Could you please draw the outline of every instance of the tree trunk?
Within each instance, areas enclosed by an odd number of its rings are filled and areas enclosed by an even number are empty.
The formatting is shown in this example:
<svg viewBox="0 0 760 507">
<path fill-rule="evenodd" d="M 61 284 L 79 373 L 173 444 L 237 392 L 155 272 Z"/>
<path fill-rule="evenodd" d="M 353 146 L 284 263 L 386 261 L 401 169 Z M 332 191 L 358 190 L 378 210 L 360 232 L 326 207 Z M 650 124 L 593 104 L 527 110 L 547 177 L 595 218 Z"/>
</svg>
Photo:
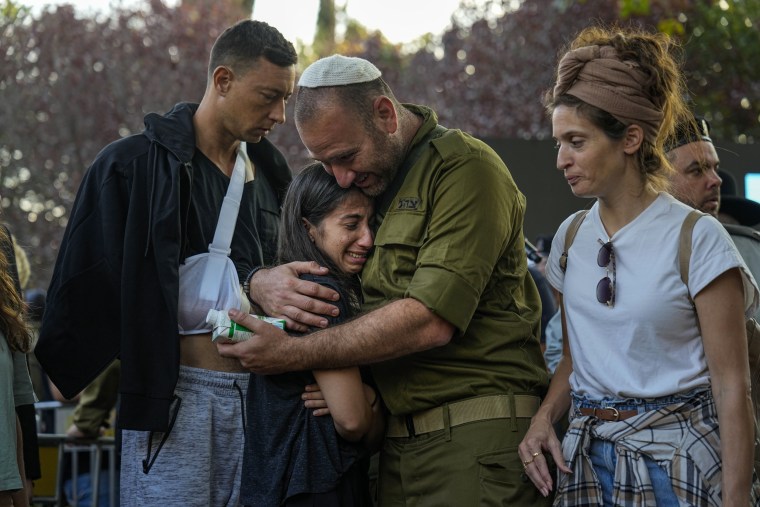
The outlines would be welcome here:
<svg viewBox="0 0 760 507">
<path fill-rule="evenodd" d="M 317 25 L 313 44 L 313 48 L 317 56 L 329 56 L 335 52 L 335 39 L 336 21 L 335 4 L 334 0 L 320 0 L 319 10 L 317 18 Z"/>
<path fill-rule="evenodd" d="M 255 0 L 229 0 L 229 4 L 239 8 L 242 13 L 249 17 L 251 16 L 254 8 Z M 190 5 L 202 3 L 211 3 L 217 0 L 181 0 L 181 3 Z"/>
<path fill-rule="evenodd" d="M 243 11 L 248 13 L 250 17 L 252 13 L 254 8 L 255 0 L 237 0 L 240 4 Z"/>
</svg>

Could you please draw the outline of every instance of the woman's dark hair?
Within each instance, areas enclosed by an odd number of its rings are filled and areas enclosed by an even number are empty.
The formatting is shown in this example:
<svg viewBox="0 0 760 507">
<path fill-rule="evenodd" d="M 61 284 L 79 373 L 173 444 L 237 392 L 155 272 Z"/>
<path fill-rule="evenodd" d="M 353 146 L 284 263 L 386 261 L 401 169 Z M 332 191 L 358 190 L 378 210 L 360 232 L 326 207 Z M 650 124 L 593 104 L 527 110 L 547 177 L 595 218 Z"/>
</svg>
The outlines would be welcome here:
<svg viewBox="0 0 760 507">
<path fill-rule="evenodd" d="M 0 244 L 9 246 L 0 249 L 0 330 L 6 339 L 12 351 L 28 352 L 32 344 L 32 338 L 30 330 L 25 319 L 25 305 L 10 270 L 10 262 L 7 255 L 12 255 L 13 249 L 10 236 L 5 227 L 0 227 Z"/>
<path fill-rule="evenodd" d="M 277 255 L 277 260 L 280 264 L 295 261 L 314 261 L 320 265 L 328 268 L 330 274 L 336 278 L 343 288 L 355 295 L 359 294 L 358 276 L 343 273 L 311 240 L 303 220 L 307 220 L 316 227 L 353 192 L 359 192 L 354 188 L 341 188 L 334 177 L 327 173 L 321 163 L 316 162 L 307 166 L 293 179 L 288 188 L 283 205 Z"/>
</svg>

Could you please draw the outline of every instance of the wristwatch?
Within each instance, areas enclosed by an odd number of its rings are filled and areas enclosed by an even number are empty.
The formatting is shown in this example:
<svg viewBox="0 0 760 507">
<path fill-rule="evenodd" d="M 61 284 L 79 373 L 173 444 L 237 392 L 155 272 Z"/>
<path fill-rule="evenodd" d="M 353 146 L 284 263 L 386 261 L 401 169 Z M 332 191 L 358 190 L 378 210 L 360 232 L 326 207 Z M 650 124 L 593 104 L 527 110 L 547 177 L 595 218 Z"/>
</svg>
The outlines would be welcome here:
<svg viewBox="0 0 760 507">
<path fill-rule="evenodd" d="M 258 270 L 265 268 L 265 266 L 259 266 L 252 269 L 246 277 L 242 285 L 243 291 L 248 300 L 252 305 L 256 305 L 250 294 L 251 288 L 250 283 L 252 278 Z"/>
</svg>

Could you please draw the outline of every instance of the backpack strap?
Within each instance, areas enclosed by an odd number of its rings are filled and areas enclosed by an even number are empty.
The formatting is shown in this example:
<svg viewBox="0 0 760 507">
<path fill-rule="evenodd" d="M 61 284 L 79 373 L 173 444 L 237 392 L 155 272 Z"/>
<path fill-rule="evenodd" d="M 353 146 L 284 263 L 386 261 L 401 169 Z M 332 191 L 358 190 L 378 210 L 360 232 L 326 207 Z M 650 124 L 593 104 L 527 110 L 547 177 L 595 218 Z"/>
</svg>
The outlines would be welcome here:
<svg viewBox="0 0 760 507">
<path fill-rule="evenodd" d="M 705 214 L 697 210 L 692 210 L 686 217 L 682 224 L 679 236 L 678 258 L 680 275 L 683 282 L 687 287 L 687 295 L 693 307 L 694 304 L 692 299 L 688 292 L 689 266 L 692 249 L 692 239 L 694 227 L 698 219 L 705 215 Z"/>
<path fill-rule="evenodd" d="M 693 229 L 695 224 L 698 219 L 706 214 L 695 210 L 688 214 L 682 225 L 679 240 L 679 268 L 682 280 L 687 287 L 688 292 L 689 265 L 691 252 L 691 244 Z M 760 383 L 760 324 L 753 317 L 746 321 L 746 329 L 748 341 L 750 368 L 753 374 L 753 378 L 757 377 L 757 382 Z M 687 293 L 689 300 L 696 311 L 694 302 L 689 294 Z M 697 324 L 699 327 L 699 320 Z"/>
<path fill-rule="evenodd" d="M 577 212 L 569 225 L 565 235 L 564 248 L 559 260 L 560 267 L 564 273 L 567 267 L 567 263 L 568 251 L 574 240 L 578 230 L 581 224 L 590 210 L 586 209 Z"/>
<path fill-rule="evenodd" d="M 760 394 L 760 347 L 760 325 L 753 317 L 745 321 L 748 344 L 748 357 L 751 380 L 751 390 L 755 430 L 754 441 L 754 469 L 756 474 L 760 475 Z M 691 253 L 692 234 L 696 221 L 705 214 L 694 209 L 687 216 L 682 225 L 679 240 L 679 269 L 682 280 L 687 287 L 687 294 L 692 306 L 696 312 L 695 304 L 688 292 L 689 264 Z M 697 318 L 697 326 L 701 333 L 700 325 Z"/>
</svg>

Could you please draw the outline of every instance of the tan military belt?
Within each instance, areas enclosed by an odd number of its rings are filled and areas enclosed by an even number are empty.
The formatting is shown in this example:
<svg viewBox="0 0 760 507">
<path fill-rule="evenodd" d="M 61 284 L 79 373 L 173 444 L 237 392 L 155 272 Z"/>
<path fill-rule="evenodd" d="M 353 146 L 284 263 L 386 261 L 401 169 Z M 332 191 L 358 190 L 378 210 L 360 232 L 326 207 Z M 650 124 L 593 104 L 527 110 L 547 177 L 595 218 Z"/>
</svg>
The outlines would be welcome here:
<svg viewBox="0 0 760 507">
<path fill-rule="evenodd" d="M 448 426 L 453 427 L 467 423 L 484 420 L 504 418 L 511 418 L 513 413 L 511 400 L 514 400 L 514 418 L 531 418 L 537 411 L 540 404 L 540 397 L 525 395 L 490 395 L 465 399 L 404 416 L 389 416 L 386 436 L 394 438 L 415 436 L 444 429 L 446 425 L 445 417 L 447 408 L 448 414 Z"/>
</svg>

